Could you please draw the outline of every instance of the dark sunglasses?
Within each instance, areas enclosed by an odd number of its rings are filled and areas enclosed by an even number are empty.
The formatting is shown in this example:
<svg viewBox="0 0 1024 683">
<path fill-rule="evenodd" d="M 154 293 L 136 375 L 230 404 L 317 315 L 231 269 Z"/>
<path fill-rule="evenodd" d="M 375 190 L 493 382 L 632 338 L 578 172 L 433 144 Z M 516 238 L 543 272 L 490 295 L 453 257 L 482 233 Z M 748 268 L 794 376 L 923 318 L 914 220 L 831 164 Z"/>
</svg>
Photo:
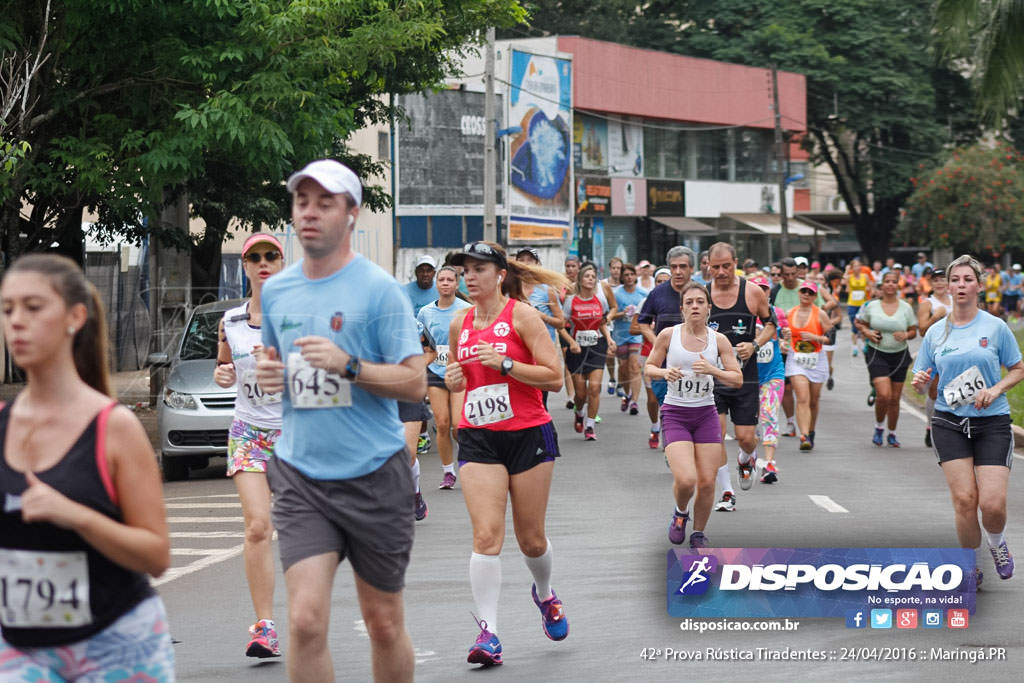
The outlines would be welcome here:
<svg viewBox="0 0 1024 683">
<path fill-rule="evenodd" d="M 799 291 L 800 294 L 803 294 L 816 295 L 816 292 L 812 290 L 808 289 L 801 288 Z"/>
<path fill-rule="evenodd" d="M 282 258 L 282 254 L 278 251 L 270 251 L 265 253 L 251 252 L 245 255 L 246 260 L 253 264 L 258 264 L 260 261 L 265 259 L 269 263 L 273 263 Z"/>
</svg>

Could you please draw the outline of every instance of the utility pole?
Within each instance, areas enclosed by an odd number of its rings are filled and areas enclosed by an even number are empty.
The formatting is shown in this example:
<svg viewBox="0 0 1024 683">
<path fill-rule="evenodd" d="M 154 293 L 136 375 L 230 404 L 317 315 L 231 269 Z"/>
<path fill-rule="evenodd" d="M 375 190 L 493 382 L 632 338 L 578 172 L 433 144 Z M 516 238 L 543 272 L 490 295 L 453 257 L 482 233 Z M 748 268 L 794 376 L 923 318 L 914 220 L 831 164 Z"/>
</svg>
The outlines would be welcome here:
<svg viewBox="0 0 1024 683">
<path fill-rule="evenodd" d="M 485 106 L 484 187 L 484 208 L 483 235 L 485 240 L 493 242 L 497 241 L 495 196 L 496 192 L 496 139 L 494 93 L 494 53 L 495 29 L 491 26 L 487 31 L 487 44 L 485 56 Z"/>
<path fill-rule="evenodd" d="M 780 251 L 783 258 L 791 256 L 789 244 L 788 223 L 786 203 L 786 157 L 785 142 L 781 122 L 781 114 L 779 102 L 778 76 L 777 68 L 774 63 L 771 68 L 772 74 L 773 105 L 774 113 L 774 138 L 776 149 L 777 176 L 779 197 L 778 202 L 781 231 L 780 240 Z"/>
</svg>

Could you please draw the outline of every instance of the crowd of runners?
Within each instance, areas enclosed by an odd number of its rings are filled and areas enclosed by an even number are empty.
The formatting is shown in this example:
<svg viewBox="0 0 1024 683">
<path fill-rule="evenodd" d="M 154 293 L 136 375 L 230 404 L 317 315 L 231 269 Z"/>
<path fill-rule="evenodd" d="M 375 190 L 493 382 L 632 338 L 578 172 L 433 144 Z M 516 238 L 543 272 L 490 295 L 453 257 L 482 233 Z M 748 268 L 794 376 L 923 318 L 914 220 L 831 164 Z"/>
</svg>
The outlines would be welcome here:
<svg viewBox="0 0 1024 683">
<path fill-rule="evenodd" d="M 899 448 L 900 398 L 906 380 L 927 396 L 925 442 L 932 447 L 950 488 L 957 541 L 977 554 L 976 584 L 982 584 L 983 539 L 1000 578 L 1010 578 L 1014 564 L 1003 533 L 1013 440 L 1006 392 L 1024 377 L 1021 354 L 1006 319 L 1020 315 L 1021 269 L 985 268 L 968 255 L 937 268 L 921 253 L 912 268 L 853 259 L 841 269 L 797 256 L 762 267 L 721 241 L 699 254 L 682 245 L 668 250 L 663 267 L 612 259 L 602 280 L 599 265 L 574 258 L 547 268 L 536 249 L 476 241 L 438 261 L 426 254 L 415 259 L 413 280 L 404 286 L 351 248 L 363 190 L 355 173 L 335 161 L 321 159 L 291 176 L 292 219 L 305 256 L 286 266 L 280 241 L 266 232 L 250 235 L 241 250 L 251 297 L 223 315 L 215 382 L 238 389 L 228 445 L 228 473 L 237 488 L 245 521 L 244 564 L 254 619 L 240 643 L 251 658 L 283 655 L 275 624 L 272 532 L 277 531 L 288 605 L 288 670 L 291 681 L 334 680 L 327 639 L 334 574 L 344 559 L 351 563 L 377 680 L 413 680 L 414 652 L 404 624 L 404 583 L 416 523 L 428 516 L 418 456 L 438 447 L 438 491 L 461 491 L 473 532 L 464 542 L 477 633 L 466 660 L 489 667 L 503 663 L 498 614 L 507 505 L 510 500 L 515 538 L 533 582 L 529 592 L 545 636 L 559 642 L 570 634 L 566 607 L 553 589 L 554 550 L 546 528 L 548 498 L 560 449 L 556 425 L 571 426 L 588 445 L 599 441 L 601 409 L 636 416 L 638 449 L 662 450 L 673 479 L 667 540 L 698 550 L 713 546 L 707 531 L 713 513 L 739 510 L 737 491 L 780 482 L 782 452 L 813 452 L 823 390 L 834 390 L 836 336 L 848 324 L 852 355 L 864 357 L 867 383 L 839 390 L 863 392 L 875 418 L 863 433 L 865 447 Z M 7 269 L 1 291 L 5 337 L 29 384 L 16 400 L 0 409 L 0 490 L 6 497 L 0 524 L 0 563 L 5 581 L 29 581 L 43 600 L 1 610 L 0 680 L 30 680 L 41 670 L 70 681 L 102 673 L 104 680 L 173 680 L 173 658 L 163 606 L 146 579 L 169 565 L 169 543 L 154 457 L 137 419 L 110 399 L 102 310 L 78 266 L 57 256 L 31 256 Z M 565 389 L 565 408 L 550 405 L 549 395 Z M 145 642 L 145 648 L 118 648 L 125 639 Z M 923 336 L 915 359 L 907 342 Z"/>
</svg>

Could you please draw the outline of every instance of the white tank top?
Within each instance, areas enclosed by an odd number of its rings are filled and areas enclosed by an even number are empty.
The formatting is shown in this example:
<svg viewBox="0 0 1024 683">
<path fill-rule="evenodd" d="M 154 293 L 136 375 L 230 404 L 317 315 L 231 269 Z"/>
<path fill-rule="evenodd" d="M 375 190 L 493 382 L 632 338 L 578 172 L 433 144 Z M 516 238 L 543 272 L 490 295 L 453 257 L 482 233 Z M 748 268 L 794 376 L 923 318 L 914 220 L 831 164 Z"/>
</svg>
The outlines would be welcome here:
<svg viewBox="0 0 1024 683">
<path fill-rule="evenodd" d="M 718 366 L 719 359 L 716 332 L 706 326 L 707 344 L 700 353 L 685 349 L 682 344 L 681 332 L 684 324 L 678 324 L 673 327 L 665 364 L 665 368 L 678 367 L 683 371 L 683 377 L 679 380 L 667 382 L 667 392 L 663 403 L 681 407 L 700 407 L 714 405 L 714 380 L 710 374 L 695 374 L 692 369 L 693 362 L 702 356 L 708 363 Z"/>
<path fill-rule="evenodd" d="M 952 302 L 949 304 L 947 304 L 938 299 L 932 293 L 927 300 L 931 303 L 932 309 L 931 309 L 933 314 L 940 308 L 944 310 L 943 318 L 948 314 Z"/>
<path fill-rule="evenodd" d="M 265 394 L 255 381 L 256 359 L 252 352 L 254 347 L 262 344 L 262 334 L 260 328 L 251 327 L 248 322 L 248 302 L 242 305 L 225 312 L 223 320 L 225 336 L 231 350 L 232 360 L 235 369 L 237 390 L 234 413 L 236 419 L 264 429 L 280 429 L 282 421 L 281 394 Z"/>
</svg>

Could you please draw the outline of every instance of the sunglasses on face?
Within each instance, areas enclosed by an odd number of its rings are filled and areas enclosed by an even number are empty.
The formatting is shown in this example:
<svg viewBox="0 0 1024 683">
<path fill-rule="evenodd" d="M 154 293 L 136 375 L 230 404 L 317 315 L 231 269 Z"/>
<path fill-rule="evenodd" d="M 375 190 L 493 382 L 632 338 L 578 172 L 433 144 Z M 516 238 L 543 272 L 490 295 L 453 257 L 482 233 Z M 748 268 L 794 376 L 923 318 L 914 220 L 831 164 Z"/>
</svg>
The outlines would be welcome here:
<svg viewBox="0 0 1024 683">
<path fill-rule="evenodd" d="M 813 291 L 808 289 L 800 289 L 799 292 L 801 294 L 813 295 L 817 293 Z"/>
<path fill-rule="evenodd" d="M 253 252 L 246 254 L 245 259 L 253 264 L 258 264 L 261 260 L 265 260 L 269 263 L 273 263 L 282 258 L 282 254 L 277 251 L 270 251 L 265 253 Z"/>
</svg>

